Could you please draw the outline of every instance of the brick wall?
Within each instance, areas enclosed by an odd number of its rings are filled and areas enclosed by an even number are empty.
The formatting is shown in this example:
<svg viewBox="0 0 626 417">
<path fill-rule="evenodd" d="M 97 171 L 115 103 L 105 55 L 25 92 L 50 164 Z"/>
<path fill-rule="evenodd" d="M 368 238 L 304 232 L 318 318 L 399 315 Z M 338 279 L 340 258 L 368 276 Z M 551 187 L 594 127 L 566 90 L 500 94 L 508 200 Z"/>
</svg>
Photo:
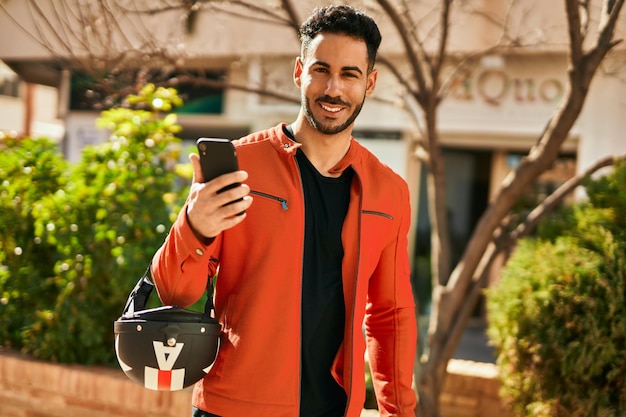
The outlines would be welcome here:
<svg viewBox="0 0 626 417">
<path fill-rule="evenodd" d="M 0 417 L 137 417 L 141 416 L 160 417 L 190 417 L 190 391 L 181 391 L 172 393 L 147 390 L 127 378 L 121 370 L 93 367 L 59 365 L 27 359 L 13 354 L 0 353 Z"/>
<path fill-rule="evenodd" d="M 482 363 L 460 360 L 450 360 L 447 369 L 448 373 L 440 399 L 441 417 L 513 417 L 512 413 L 505 408 L 498 394 L 500 386 L 497 368 L 494 364 Z"/>
<path fill-rule="evenodd" d="M 136 417 L 140 416 L 161 417 L 190 417 L 190 389 L 171 393 L 147 390 L 131 381 L 119 370 L 99 367 L 87 367 L 75 365 L 58 365 L 33 360 L 11 353 L 0 351 L 0 417 Z M 494 365 L 464 361 L 452 360 L 448 367 L 449 373 L 441 400 L 442 417 L 510 417 L 502 406 L 497 394 L 499 386 Z"/>
</svg>

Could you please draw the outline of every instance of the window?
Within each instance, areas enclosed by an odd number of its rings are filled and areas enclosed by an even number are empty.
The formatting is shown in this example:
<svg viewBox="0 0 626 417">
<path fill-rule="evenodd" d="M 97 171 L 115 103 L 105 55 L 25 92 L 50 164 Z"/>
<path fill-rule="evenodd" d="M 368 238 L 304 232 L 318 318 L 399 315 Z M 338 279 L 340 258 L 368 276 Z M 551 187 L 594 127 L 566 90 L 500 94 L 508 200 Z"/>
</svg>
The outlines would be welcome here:
<svg viewBox="0 0 626 417">
<path fill-rule="evenodd" d="M 0 61 L 0 95 L 8 96 L 13 97 L 18 97 L 18 89 L 20 80 L 16 74 L 7 66 Z"/>
<path fill-rule="evenodd" d="M 70 91 L 70 110 L 103 110 L 119 105 L 126 95 L 137 92 L 135 86 L 142 86 L 148 83 L 153 83 L 158 86 L 175 87 L 185 104 L 180 108 L 175 109 L 175 113 L 190 114 L 219 114 L 223 113 L 224 89 L 220 84 L 226 76 L 226 70 L 189 70 L 163 71 L 154 69 L 149 71 L 129 70 L 110 72 L 90 72 L 74 71 L 71 76 Z"/>
</svg>

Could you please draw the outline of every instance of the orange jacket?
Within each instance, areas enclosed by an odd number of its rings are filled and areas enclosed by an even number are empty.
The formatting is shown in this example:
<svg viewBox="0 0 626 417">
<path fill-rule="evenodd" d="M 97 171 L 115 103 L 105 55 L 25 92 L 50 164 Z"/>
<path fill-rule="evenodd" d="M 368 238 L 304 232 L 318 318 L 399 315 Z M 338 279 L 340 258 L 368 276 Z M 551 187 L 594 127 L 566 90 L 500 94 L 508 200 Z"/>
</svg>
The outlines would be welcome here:
<svg viewBox="0 0 626 417">
<path fill-rule="evenodd" d="M 195 238 L 182 209 L 165 242 L 156 254 L 152 264 L 152 272 L 159 295 L 164 304 L 187 306 L 198 300 L 205 292 L 207 276 L 213 276 L 219 266 L 215 297 L 216 313 L 223 327 L 218 357 L 206 377 L 194 387 L 193 403 L 196 407 L 224 417 L 297 417 L 299 411 L 301 278 L 304 234 L 304 205 L 302 186 L 294 152 L 300 145 L 290 140 L 283 132 L 283 124 L 235 141 L 240 167 L 249 173 L 248 181 L 254 200 L 243 222 L 221 234 L 206 246 Z M 351 192 L 351 200 L 342 233 L 344 249 L 343 282 L 346 316 L 344 340 L 333 365 L 333 375 L 346 391 L 348 398 L 346 417 L 359 417 L 365 398 L 364 361 L 366 342 L 381 416 L 413 416 L 416 400 L 411 385 L 417 335 L 407 249 L 407 238 L 410 218 L 409 195 L 406 183 L 353 139 L 349 152 L 334 169 L 339 172 L 351 165 L 355 171 Z"/>
</svg>

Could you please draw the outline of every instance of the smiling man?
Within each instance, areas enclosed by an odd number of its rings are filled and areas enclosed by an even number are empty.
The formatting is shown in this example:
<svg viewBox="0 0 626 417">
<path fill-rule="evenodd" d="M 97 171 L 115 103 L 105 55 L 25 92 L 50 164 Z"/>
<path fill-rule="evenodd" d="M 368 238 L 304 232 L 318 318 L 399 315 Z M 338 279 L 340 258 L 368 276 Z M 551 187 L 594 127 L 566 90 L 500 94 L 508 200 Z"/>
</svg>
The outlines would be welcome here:
<svg viewBox="0 0 626 417">
<path fill-rule="evenodd" d="M 367 347 L 381 416 L 413 416 L 416 399 L 411 385 L 417 335 L 406 244 L 410 219 L 408 185 L 352 137 L 352 128 L 365 100 L 374 90 L 378 74 L 374 65 L 381 38 L 376 22 L 362 12 L 347 6 L 318 7 L 301 27 L 301 56 L 296 60 L 293 77 L 301 92 L 301 108 L 297 119 L 234 141 L 241 170 L 205 183 L 197 155 L 190 156 L 195 172 L 187 202 L 154 259 L 151 271 L 163 304 L 191 305 L 204 294 L 208 278 L 215 277 L 215 307 L 223 330 L 218 357 L 204 379 L 193 388 L 193 416 L 200 417 L 359 417 L 365 401 L 364 354 Z M 234 183 L 242 184 L 221 193 L 217 191 Z"/>
</svg>

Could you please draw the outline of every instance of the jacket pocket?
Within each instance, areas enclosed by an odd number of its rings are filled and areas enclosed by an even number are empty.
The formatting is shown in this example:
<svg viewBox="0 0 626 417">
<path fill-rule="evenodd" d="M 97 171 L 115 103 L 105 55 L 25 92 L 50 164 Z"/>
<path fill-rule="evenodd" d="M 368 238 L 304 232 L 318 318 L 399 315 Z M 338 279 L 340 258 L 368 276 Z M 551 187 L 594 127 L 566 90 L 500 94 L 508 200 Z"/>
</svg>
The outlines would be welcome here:
<svg viewBox="0 0 626 417">
<path fill-rule="evenodd" d="M 250 194 L 269 200 L 281 205 L 282 210 L 286 210 L 288 209 L 287 200 L 283 198 L 272 195 L 258 191 L 252 190 L 251 189 Z"/>
<path fill-rule="evenodd" d="M 372 215 L 381 216 L 390 220 L 392 220 L 394 219 L 392 215 L 382 212 L 378 211 L 368 210 L 362 210 L 362 214 L 365 215 Z"/>
<path fill-rule="evenodd" d="M 397 236 L 397 223 L 394 219 L 393 215 L 380 211 L 370 210 L 362 210 L 361 219 L 361 259 L 363 260 L 362 271 L 369 275 L 376 267 L 383 252 L 388 246 L 394 242 Z"/>
</svg>

